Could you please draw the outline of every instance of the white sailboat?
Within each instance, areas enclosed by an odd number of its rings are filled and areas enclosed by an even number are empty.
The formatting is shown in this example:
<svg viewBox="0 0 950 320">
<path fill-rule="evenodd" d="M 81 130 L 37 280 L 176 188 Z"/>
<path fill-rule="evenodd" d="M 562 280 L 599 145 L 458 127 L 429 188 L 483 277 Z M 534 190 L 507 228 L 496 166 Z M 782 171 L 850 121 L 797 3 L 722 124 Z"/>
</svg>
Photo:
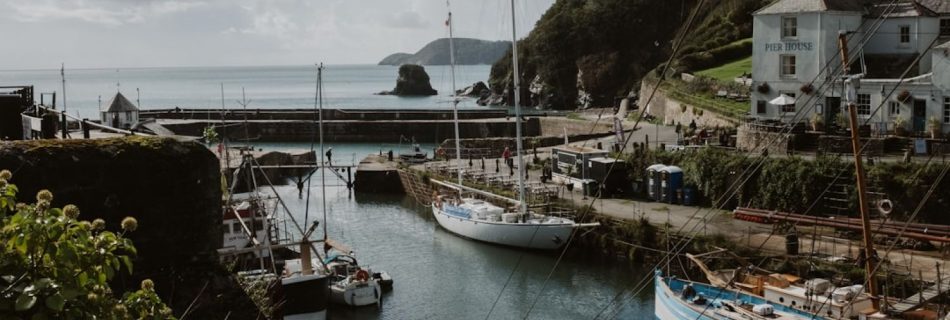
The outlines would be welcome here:
<svg viewBox="0 0 950 320">
<path fill-rule="evenodd" d="M 466 187 L 462 185 L 462 170 L 458 169 L 458 183 L 454 184 L 435 180 L 430 180 L 447 188 L 456 190 L 451 194 L 438 196 L 431 205 L 432 212 L 440 226 L 454 233 L 471 239 L 508 246 L 533 249 L 556 249 L 562 247 L 570 237 L 575 228 L 597 226 L 597 223 L 583 224 L 574 223 L 573 219 L 528 212 L 525 199 L 524 176 L 525 174 L 521 130 L 520 95 L 517 42 L 516 37 L 514 0 L 511 2 L 512 22 L 512 44 L 514 97 L 516 129 L 516 144 L 518 160 L 518 200 L 510 199 L 486 192 Z M 488 202 L 474 198 L 473 194 L 502 200 L 515 205 L 517 209 L 509 213 L 503 208 Z M 456 132 L 455 132 L 457 164 L 461 167 L 460 145 L 457 110 L 458 99 L 454 99 Z M 454 53 L 452 31 L 452 17 L 450 11 L 448 22 L 450 38 L 450 58 L 453 72 L 453 93 L 455 92 L 454 83 Z"/>
</svg>

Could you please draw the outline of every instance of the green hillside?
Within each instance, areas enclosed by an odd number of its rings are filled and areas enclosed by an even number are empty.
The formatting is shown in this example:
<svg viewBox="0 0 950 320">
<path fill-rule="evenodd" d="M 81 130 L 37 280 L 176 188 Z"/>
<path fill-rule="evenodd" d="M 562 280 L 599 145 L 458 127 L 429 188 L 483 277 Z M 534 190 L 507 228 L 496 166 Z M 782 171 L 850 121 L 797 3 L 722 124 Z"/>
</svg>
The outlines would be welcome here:
<svg viewBox="0 0 950 320">
<path fill-rule="evenodd" d="M 624 96 L 637 89 L 641 78 L 666 60 L 672 50 L 672 40 L 679 31 L 695 6 L 696 0 L 675 1 L 628 0 L 558 0 L 540 19 L 531 33 L 519 42 L 524 87 L 521 93 L 525 105 L 554 109 L 573 109 L 577 107 L 580 90 L 587 93 L 591 106 L 610 106 L 616 96 Z M 751 13 L 764 5 L 768 0 L 710 0 L 700 9 L 693 27 L 685 39 L 680 58 L 674 64 L 676 71 L 692 71 L 710 68 L 751 54 L 751 43 L 737 41 L 751 37 Z M 489 83 L 494 94 L 502 97 L 504 102 L 510 101 L 511 83 L 510 52 L 493 65 Z M 529 94 L 529 86 L 533 81 L 537 90 Z"/>
</svg>

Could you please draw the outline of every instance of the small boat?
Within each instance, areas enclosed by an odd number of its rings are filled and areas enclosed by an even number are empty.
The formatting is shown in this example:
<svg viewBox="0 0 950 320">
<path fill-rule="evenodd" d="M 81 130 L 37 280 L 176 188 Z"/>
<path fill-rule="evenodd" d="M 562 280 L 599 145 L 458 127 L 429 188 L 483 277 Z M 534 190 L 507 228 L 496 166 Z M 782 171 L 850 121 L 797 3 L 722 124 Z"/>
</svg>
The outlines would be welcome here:
<svg viewBox="0 0 950 320">
<path fill-rule="evenodd" d="M 333 303 L 357 307 L 372 305 L 379 305 L 381 301 L 382 291 L 380 280 L 383 274 L 379 274 L 378 278 L 374 276 L 371 269 L 367 267 L 361 267 L 355 258 L 349 255 L 335 254 L 329 256 L 324 262 L 329 270 L 330 280 L 330 296 Z M 392 282 L 387 273 L 384 278 L 389 279 L 388 283 L 391 288 Z"/>
<path fill-rule="evenodd" d="M 412 144 L 410 152 L 406 153 L 401 153 L 399 156 L 400 160 L 405 163 L 412 164 L 424 163 L 428 161 L 427 153 L 423 152 L 419 144 Z"/>
</svg>

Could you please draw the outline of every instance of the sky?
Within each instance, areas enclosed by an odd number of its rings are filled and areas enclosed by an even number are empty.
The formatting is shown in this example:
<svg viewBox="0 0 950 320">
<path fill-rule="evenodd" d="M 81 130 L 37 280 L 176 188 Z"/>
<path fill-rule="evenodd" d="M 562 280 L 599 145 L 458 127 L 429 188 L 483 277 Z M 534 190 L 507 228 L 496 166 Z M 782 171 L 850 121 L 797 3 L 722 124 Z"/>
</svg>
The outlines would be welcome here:
<svg viewBox="0 0 950 320">
<path fill-rule="evenodd" d="M 0 70 L 58 69 L 62 62 L 69 68 L 92 68 L 196 66 L 298 65 L 320 62 L 331 64 L 374 64 L 391 53 L 416 51 L 430 41 L 449 35 L 446 25 L 447 9 L 445 0 L 0 0 L 0 31 L 5 35 L 0 47 Z M 455 36 L 508 41 L 511 37 L 510 1 L 506 0 L 457 0 L 451 3 Z M 516 0 L 518 37 L 526 35 L 541 15 L 553 4 L 554 0 Z"/>
</svg>

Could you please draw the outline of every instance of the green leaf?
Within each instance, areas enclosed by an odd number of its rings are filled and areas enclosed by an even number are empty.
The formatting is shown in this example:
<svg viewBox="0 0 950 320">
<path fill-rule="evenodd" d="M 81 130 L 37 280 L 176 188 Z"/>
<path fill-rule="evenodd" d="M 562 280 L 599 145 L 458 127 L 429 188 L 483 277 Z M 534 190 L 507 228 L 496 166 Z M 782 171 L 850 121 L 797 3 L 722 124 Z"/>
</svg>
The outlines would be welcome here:
<svg viewBox="0 0 950 320">
<path fill-rule="evenodd" d="M 31 309 L 35 304 L 37 300 L 36 296 L 24 293 L 17 298 L 15 308 L 16 311 L 23 311 Z"/>
<path fill-rule="evenodd" d="M 77 289 L 73 288 L 64 288 L 61 293 L 62 297 L 63 297 L 70 300 L 76 298 L 80 293 Z"/>
<path fill-rule="evenodd" d="M 31 320 L 44 320 L 48 319 L 48 316 L 44 313 L 36 313 L 38 314 L 34 314 L 31 318 Z"/>
<path fill-rule="evenodd" d="M 133 272 L 133 265 L 130 258 L 127 256 L 125 255 L 121 255 L 120 258 L 130 274 L 134 273 Z"/>
<path fill-rule="evenodd" d="M 35 290 L 38 291 L 45 289 L 51 285 L 52 281 L 52 280 L 48 278 L 42 278 L 37 280 L 34 284 Z"/>
<path fill-rule="evenodd" d="M 57 311 L 62 311 L 65 304 L 65 300 L 63 296 L 58 293 L 48 297 L 45 301 L 46 306 L 50 309 Z"/>
</svg>

